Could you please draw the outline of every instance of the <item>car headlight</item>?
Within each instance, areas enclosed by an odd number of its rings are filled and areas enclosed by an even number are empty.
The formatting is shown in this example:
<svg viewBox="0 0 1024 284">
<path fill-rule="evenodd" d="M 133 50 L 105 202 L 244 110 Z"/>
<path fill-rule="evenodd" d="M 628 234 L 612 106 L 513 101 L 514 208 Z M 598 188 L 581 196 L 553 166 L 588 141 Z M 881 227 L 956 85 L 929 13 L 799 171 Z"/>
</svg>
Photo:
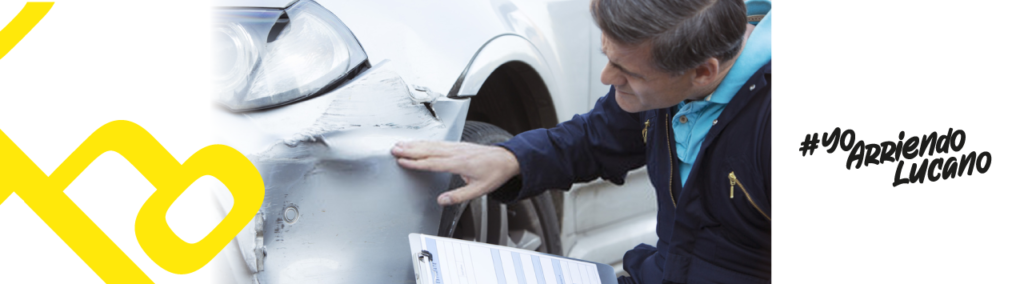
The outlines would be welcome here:
<svg viewBox="0 0 1024 284">
<path fill-rule="evenodd" d="M 240 111 L 268 108 L 303 99 L 344 81 L 368 67 L 367 55 L 353 34 L 341 20 L 314 1 L 301 0 L 283 9 L 245 8 L 227 8 L 216 10 L 212 42 L 214 50 L 213 89 L 215 100 L 231 110 Z"/>
</svg>

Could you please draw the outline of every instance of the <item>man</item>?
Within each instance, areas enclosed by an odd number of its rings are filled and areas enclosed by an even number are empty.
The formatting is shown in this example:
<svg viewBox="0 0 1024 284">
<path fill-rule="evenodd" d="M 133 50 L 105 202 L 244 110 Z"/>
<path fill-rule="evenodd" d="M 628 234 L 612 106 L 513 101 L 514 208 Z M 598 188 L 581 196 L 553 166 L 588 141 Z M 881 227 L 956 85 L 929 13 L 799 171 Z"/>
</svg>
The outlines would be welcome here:
<svg viewBox="0 0 1024 284">
<path fill-rule="evenodd" d="M 750 0 L 747 6 L 739 0 L 593 0 L 591 13 L 602 32 L 602 49 L 610 60 L 600 76 L 603 83 L 613 86 L 610 93 L 598 101 L 593 110 L 551 128 L 527 131 L 496 147 L 462 143 L 424 142 L 398 143 L 392 150 L 400 165 L 413 169 L 450 172 L 461 175 L 468 185 L 439 195 L 438 202 L 443 205 L 457 204 L 486 194 L 508 203 L 555 188 L 568 189 L 572 183 L 592 180 L 600 177 L 620 185 L 628 171 L 646 165 L 658 199 L 657 248 L 642 243 L 625 254 L 622 265 L 631 276 L 618 278 L 620 283 L 770 283 L 771 235 L 770 217 L 771 167 L 770 2 Z M 494 190 L 516 175 L 521 176 L 523 187 L 518 190 Z"/>
</svg>

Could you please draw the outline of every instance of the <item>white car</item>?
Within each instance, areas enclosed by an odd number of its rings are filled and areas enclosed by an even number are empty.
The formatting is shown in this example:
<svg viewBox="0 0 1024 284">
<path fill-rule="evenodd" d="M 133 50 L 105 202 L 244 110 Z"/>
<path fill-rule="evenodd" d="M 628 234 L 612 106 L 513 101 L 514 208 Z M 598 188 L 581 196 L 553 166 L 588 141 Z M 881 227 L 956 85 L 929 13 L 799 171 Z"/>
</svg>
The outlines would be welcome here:
<svg viewBox="0 0 1024 284">
<path fill-rule="evenodd" d="M 557 190 L 507 206 L 483 197 L 459 206 L 441 207 L 435 197 L 462 181 L 447 174 L 409 170 L 399 167 L 389 152 L 396 141 L 436 140 L 496 143 L 525 130 L 552 126 L 588 109 L 610 89 L 598 80 L 607 59 L 599 50 L 600 32 L 590 17 L 588 0 L 511 1 L 505 0 L 470 1 L 219 0 L 214 11 L 215 100 L 221 106 L 214 116 L 220 142 L 241 151 L 258 167 L 266 185 L 266 197 L 258 215 L 227 249 L 243 257 L 231 258 L 237 283 L 415 283 L 407 239 L 408 233 L 425 233 L 518 247 L 616 265 L 627 250 L 642 242 L 655 244 L 655 196 L 644 169 L 632 172 L 622 188 L 601 180 L 579 185 L 567 192 Z M 221 195 L 224 208 L 230 208 L 230 195 Z"/>
</svg>

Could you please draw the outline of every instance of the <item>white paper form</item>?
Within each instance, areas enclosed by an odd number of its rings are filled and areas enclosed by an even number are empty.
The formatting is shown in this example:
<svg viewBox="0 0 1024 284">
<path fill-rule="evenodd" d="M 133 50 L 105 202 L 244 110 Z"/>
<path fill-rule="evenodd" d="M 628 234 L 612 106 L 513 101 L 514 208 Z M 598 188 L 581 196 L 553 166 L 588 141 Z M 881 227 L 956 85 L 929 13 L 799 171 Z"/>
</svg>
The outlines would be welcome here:
<svg viewBox="0 0 1024 284">
<path fill-rule="evenodd" d="M 600 284 L 596 264 L 552 257 L 544 254 L 512 249 L 497 248 L 484 244 L 420 235 L 421 246 L 433 256 L 431 274 L 429 279 L 423 279 L 424 283 L 441 284 L 467 284 L 471 283 L 492 284 Z"/>
</svg>

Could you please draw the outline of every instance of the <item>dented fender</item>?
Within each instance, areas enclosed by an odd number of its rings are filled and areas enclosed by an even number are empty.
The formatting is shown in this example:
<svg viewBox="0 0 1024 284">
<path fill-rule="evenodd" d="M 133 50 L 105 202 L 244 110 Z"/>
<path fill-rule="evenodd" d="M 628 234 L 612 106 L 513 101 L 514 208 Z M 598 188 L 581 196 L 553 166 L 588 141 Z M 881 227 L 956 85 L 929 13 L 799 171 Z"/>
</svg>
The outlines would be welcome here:
<svg viewBox="0 0 1024 284">
<path fill-rule="evenodd" d="M 414 233 L 437 233 L 442 209 L 435 201 L 438 194 L 448 189 L 450 174 L 409 170 L 399 167 L 389 150 L 396 142 L 412 140 L 459 141 L 470 100 L 453 100 L 424 87 L 409 85 L 385 63 L 378 64 L 339 88 L 313 98 L 276 108 L 261 111 L 237 113 L 224 110 L 214 111 L 218 142 L 235 148 L 247 156 L 260 172 L 266 186 L 266 197 L 258 215 L 236 239 L 248 266 L 260 283 L 384 283 L 414 281 L 412 268 L 409 264 L 407 234 Z M 227 209 L 230 205 L 230 195 L 218 194 Z"/>
</svg>

